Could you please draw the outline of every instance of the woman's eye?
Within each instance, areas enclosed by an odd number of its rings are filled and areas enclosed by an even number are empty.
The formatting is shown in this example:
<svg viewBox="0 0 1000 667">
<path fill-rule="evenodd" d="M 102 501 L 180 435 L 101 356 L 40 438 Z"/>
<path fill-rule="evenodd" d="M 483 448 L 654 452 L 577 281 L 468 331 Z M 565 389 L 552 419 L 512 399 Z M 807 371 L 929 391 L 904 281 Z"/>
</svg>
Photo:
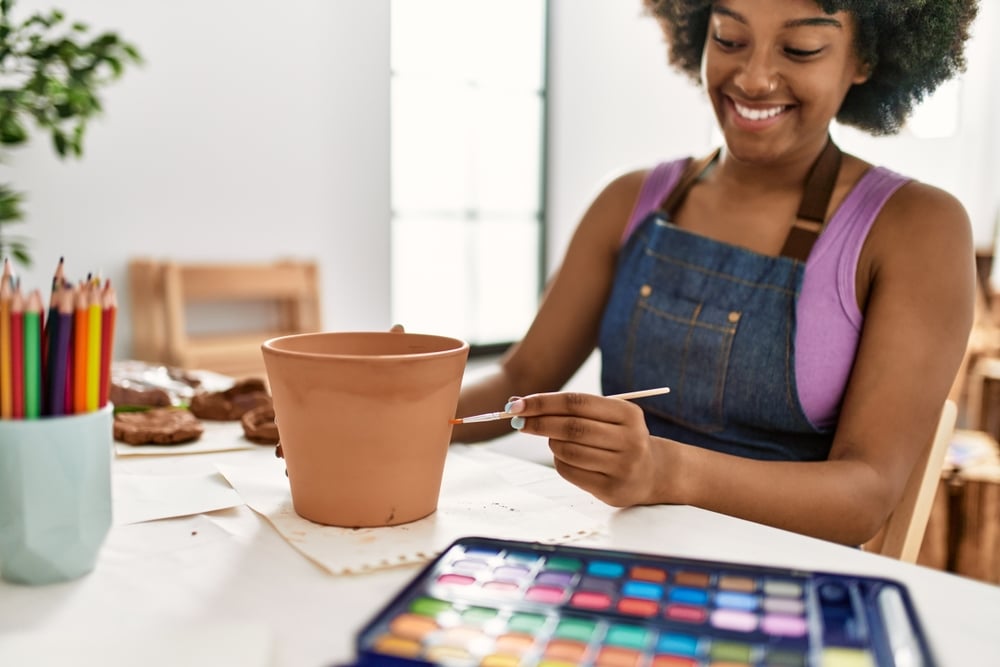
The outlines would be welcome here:
<svg viewBox="0 0 1000 667">
<path fill-rule="evenodd" d="M 721 48 L 726 49 L 732 49 L 736 48 L 740 45 L 737 41 L 725 39 L 721 36 L 716 34 L 713 37 L 713 41 L 717 43 Z"/>
<path fill-rule="evenodd" d="M 790 47 L 785 47 L 785 53 L 796 58 L 807 58 L 819 54 L 822 50 L 822 48 L 812 49 L 801 49 Z"/>
</svg>

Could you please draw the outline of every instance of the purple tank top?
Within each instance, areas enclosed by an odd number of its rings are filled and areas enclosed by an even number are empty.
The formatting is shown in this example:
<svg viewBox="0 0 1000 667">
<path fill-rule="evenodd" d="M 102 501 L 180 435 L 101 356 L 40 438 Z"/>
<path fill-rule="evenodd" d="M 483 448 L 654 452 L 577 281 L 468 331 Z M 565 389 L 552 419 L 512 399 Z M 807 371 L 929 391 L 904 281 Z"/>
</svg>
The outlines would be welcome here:
<svg viewBox="0 0 1000 667">
<path fill-rule="evenodd" d="M 863 316 L 857 304 L 855 286 L 857 266 L 862 246 L 873 223 L 884 204 L 895 191 L 910 179 L 882 167 L 874 167 L 867 171 L 833 214 L 813 247 L 806 264 L 801 292 L 796 308 L 795 364 L 796 382 L 803 411 L 815 427 L 825 429 L 835 425 L 860 338 Z M 623 243 L 650 212 L 656 209 L 676 184 L 687 161 L 678 160 L 659 164 L 650 171 L 643 185 L 622 238 Z"/>
</svg>

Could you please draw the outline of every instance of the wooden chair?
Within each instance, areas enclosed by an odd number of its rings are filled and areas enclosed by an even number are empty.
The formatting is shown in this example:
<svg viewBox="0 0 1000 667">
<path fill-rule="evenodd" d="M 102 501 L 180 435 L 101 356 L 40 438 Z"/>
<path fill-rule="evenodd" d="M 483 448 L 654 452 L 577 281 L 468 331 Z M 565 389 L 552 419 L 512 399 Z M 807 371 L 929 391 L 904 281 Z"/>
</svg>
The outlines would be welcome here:
<svg viewBox="0 0 1000 667">
<path fill-rule="evenodd" d="M 865 550 L 912 563 L 916 562 L 927 525 L 935 495 L 937 491 L 949 444 L 954 431 L 958 409 L 954 401 L 948 399 L 944 403 L 936 429 L 916 464 L 899 503 L 875 538 L 864 545 Z"/>
<path fill-rule="evenodd" d="M 959 423 L 968 428 L 979 430 L 985 430 L 989 410 L 984 410 L 985 385 L 1000 377 L 1000 326 L 997 322 L 996 309 L 990 306 L 990 296 L 984 289 L 981 280 L 977 285 L 973 325 L 969 337 L 966 350 L 958 373 L 948 396 L 960 406 Z"/>
<path fill-rule="evenodd" d="M 263 341 L 273 336 L 314 331 L 320 329 L 320 311 L 317 266 L 309 261 L 284 261 L 268 263 L 198 264 L 140 258 L 129 261 L 133 358 L 190 369 L 204 369 L 238 377 L 263 375 L 264 369 L 260 347 Z M 200 307 L 203 320 L 214 319 L 224 323 L 224 328 L 206 329 L 203 321 L 200 331 L 193 315 Z"/>
</svg>

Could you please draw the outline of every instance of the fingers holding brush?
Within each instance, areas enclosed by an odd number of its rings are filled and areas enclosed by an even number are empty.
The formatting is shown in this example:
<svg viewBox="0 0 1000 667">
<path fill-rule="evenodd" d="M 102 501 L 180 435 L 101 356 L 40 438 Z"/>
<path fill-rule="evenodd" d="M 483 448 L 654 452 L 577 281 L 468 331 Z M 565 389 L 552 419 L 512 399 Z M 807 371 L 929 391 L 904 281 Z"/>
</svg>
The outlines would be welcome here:
<svg viewBox="0 0 1000 667">
<path fill-rule="evenodd" d="M 510 401 L 505 407 L 505 412 L 513 416 L 511 426 L 518 430 L 524 430 L 526 418 L 544 416 L 578 417 L 582 419 L 615 424 L 625 420 L 630 409 L 636 409 L 641 416 L 641 410 L 635 405 L 622 400 L 617 396 L 606 397 L 592 394 L 575 392 L 557 392 L 536 394 Z"/>
<path fill-rule="evenodd" d="M 513 429 L 547 438 L 555 460 L 555 466 L 560 475 L 611 505 L 624 506 L 647 503 L 654 497 L 662 447 L 649 435 L 642 408 L 629 401 L 670 393 L 667 386 L 606 396 L 575 392 L 538 393 L 523 397 L 511 396 L 503 410 L 449 420 L 454 424 L 467 424 L 509 419 Z"/>
<path fill-rule="evenodd" d="M 574 392 L 556 392 L 531 395 L 532 403 L 530 411 L 525 409 L 525 399 L 511 396 L 503 411 L 450 419 L 451 424 L 462 424 L 511 419 L 513 428 L 520 430 L 523 426 L 523 418 L 536 414 L 576 414 L 580 409 L 573 406 L 586 406 L 590 401 L 610 399 L 631 400 L 670 393 L 669 386 L 605 396 Z M 587 408 L 583 407 L 582 414 L 586 414 Z"/>
<path fill-rule="evenodd" d="M 646 503 L 653 492 L 657 466 L 655 446 L 646 426 L 643 412 L 638 405 L 624 400 L 587 394 L 558 393 L 532 395 L 510 402 L 505 410 L 515 415 L 511 424 L 523 432 L 548 438 L 557 471 L 561 476 L 611 505 L 626 506 Z"/>
</svg>

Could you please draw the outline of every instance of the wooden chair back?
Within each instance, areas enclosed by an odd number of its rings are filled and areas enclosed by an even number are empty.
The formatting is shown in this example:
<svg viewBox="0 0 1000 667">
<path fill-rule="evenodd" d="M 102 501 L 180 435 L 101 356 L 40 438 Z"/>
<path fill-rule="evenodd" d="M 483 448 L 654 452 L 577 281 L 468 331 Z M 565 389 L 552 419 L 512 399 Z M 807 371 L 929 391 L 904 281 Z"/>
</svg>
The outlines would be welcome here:
<svg viewBox="0 0 1000 667">
<path fill-rule="evenodd" d="M 320 329 L 320 307 L 317 266 L 312 261 L 282 261 L 270 263 L 183 263 L 140 258 L 129 263 L 133 357 L 191 369 L 205 369 L 239 377 L 264 374 L 260 344 L 273 336 L 315 331 Z M 212 312 L 226 324 L 222 329 L 198 328 L 192 318 L 192 311 L 198 308 Z M 248 318 L 245 306 L 256 306 L 262 316 Z"/>
<path fill-rule="evenodd" d="M 957 405 L 949 398 L 944 403 L 936 429 L 916 464 L 898 505 L 886 522 L 879 534 L 864 546 L 865 550 L 912 563 L 916 562 L 927 525 L 935 495 L 937 491 L 949 444 L 954 432 L 957 415 Z"/>
</svg>

